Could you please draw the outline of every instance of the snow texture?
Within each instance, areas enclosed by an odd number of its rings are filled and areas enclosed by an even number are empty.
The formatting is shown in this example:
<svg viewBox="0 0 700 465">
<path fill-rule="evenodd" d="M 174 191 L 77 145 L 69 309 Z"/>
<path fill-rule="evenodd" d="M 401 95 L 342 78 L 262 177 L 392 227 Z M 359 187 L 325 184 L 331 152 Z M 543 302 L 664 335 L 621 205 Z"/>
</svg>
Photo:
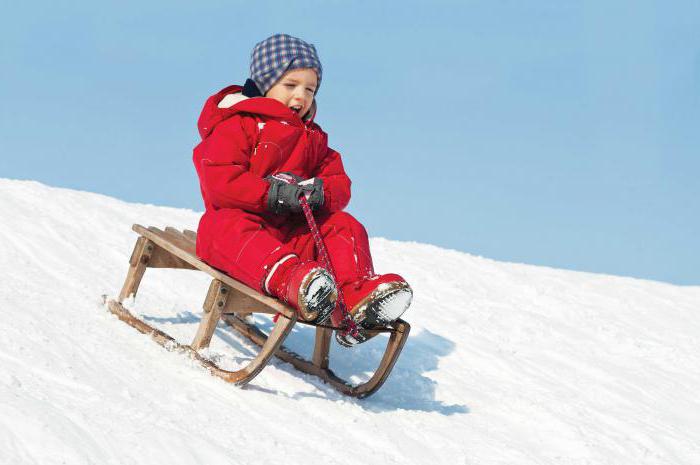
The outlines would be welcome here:
<svg viewBox="0 0 700 465">
<path fill-rule="evenodd" d="M 0 454 L 1 464 L 256 464 L 277 463 L 300 464 L 700 464 L 700 287 L 682 287 L 657 282 L 499 262 L 429 245 L 372 238 L 371 245 L 378 272 L 401 272 L 415 289 L 414 304 L 405 316 L 414 329 L 386 386 L 368 400 L 355 400 L 342 396 L 316 378 L 298 372 L 276 359 L 247 387 L 240 389 L 213 377 L 184 355 L 167 351 L 111 315 L 102 304 L 102 294 L 116 295 L 121 287 L 136 236 L 130 229 L 132 223 L 196 229 L 199 212 L 124 202 L 98 194 L 48 187 L 37 182 L 0 179 Z M 185 343 L 193 337 L 209 281 L 204 273 L 181 270 L 148 270 L 132 310 Z M 378 338 L 354 349 L 332 347 L 331 368 L 355 381 L 366 379 L 379 361 L 384 343 Z M 255 349 L 221 324 L 207 355 L 229 368 L 254 357 Z M 290 348 L 308 356 L 313 342 L 312 329 L 300 326 L 288 339 Z M 264 327 L 270 321 L 256 317 Z"/>
</svg>

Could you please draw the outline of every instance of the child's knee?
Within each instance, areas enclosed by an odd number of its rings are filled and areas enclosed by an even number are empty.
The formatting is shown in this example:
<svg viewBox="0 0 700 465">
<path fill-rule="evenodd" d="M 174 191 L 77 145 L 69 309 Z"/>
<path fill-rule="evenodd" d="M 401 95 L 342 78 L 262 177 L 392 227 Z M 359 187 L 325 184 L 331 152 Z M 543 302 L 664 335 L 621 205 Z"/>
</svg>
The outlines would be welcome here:
<svg viewBox="0 0 700 465">
<path fill-rule="evenodd" d="M 360 233 L 366 235 L 366 230 L 364 226 L 353 216 L 349 213 L 342 211 L 331 213 L 324 225 L 334 226 L 349 230 L 355 233 Z"/>
</svg>

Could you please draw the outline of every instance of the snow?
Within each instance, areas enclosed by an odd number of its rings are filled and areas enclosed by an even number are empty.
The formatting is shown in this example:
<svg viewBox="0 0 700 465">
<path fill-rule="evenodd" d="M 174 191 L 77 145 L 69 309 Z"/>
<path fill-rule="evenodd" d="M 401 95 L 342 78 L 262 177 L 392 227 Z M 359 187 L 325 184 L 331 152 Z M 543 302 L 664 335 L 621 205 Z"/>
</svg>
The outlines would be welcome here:
<svg viewBox="0 0 700 465">
<path fill-rule="evenodd" d="M 102 304 L 102 294 L 118 294 L 136 236 L 130 229 L 132 223 L 195 229 L 200 213 L 188 210 L 128 203 L 97 194 L 49 187 L 36 182 L 0 179 L 0 414 L 0 464 L 225 464 L 299 463 L 310 464 L 700 464 L 700 287 L 683 287 L 657 282 L 499 262 L 429 245 L 374 238 L 370 241 L 378 272 L 401 272 L 415 288 L 414 304 L 406 315 L 413 331 L 391 377 L 377 394 L 365 400 L 347 399 L 319 381 L 275 359 L 247 388 L 237 388 L 213 377 L 184 355 L 167 351 L 111 315 Z M 185 343 L 193 337 L 209 281 L 203 273 L 180 270 L 148 270 L 132 310 Z M 330 365 L 343 376 L 366 380 L 384 352 L 379 338 L 351 350 L 333 346 Z M 207 354 L 226 367 L 236 367 L 253 356 L 255 349 L 221 325 Z M 302 326 L 287 339 L 291 348 L 308 356 L 314 337 L 310 329 Z"/>
</svg>

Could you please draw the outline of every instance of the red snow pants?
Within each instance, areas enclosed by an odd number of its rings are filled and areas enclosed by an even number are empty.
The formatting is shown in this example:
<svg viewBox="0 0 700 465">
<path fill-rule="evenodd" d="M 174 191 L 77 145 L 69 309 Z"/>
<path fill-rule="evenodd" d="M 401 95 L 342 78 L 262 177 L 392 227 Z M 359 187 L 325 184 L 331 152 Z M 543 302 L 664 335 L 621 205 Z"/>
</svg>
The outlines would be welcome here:
<svg viewBox="0 0 700 465">
<path fill-rule="evenodd" d="M 263 283 L 269 270 L 278 260 L 290 254 L 296 254 L 302 260 L 318 260 L 314 241 L 303 214 L 284 217 L 266 213 L 258 214 L 238 209 L 220 209 L 206 212 L 200 221 L 197 239 L 197 255 L 208 263 L 263 294 Z M 336 281 L 339 286 L 374 274 L 367 233 L 363 225 L 347 212 L 339 211 L 316 215 L 317 224 L 336 274 Z"/>
</svg>

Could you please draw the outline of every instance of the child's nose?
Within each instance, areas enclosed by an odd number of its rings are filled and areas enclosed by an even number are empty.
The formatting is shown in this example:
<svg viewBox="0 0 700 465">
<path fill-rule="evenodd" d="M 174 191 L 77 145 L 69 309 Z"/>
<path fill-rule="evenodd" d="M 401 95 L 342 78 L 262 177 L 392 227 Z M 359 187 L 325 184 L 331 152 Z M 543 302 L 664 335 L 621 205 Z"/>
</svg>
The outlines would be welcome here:
<svg viewBox="0 0 700 465">
<path fill-rule="evenodd" d="M 305 90 L 296 88 L 294 91 L 293 96 L 296 100 L 297 99 L 301 101 L 304 101 L 305 95 L 304 91 Z"/>
</svg>

